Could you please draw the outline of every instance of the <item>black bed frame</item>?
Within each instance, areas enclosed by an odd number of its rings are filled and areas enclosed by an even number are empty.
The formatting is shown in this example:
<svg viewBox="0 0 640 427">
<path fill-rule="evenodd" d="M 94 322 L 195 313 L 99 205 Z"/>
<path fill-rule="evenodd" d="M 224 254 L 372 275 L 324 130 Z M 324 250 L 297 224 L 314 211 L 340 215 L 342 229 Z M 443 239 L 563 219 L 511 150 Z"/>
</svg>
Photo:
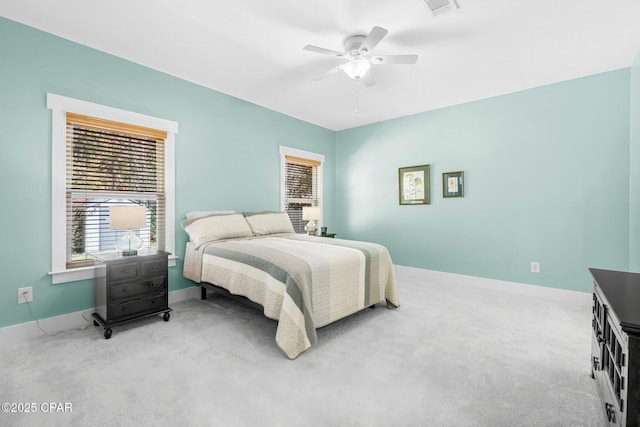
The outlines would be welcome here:
<svg viewBox="0 0 640 427">
<path fill-rule="evenodd" d="M 263 312 L 264 308 L 260 304 L 256 303 L 245 297 L 240 295 L 233 294 L 226 289 L 222 287 L 210 283 L 204 282 L 200 283 L 201 296 L 201 300 L 207 300 L 207 290 L 210 290 L 216 293 L 221 294 L 231 299 L 258 310 Z"/>
</svg>

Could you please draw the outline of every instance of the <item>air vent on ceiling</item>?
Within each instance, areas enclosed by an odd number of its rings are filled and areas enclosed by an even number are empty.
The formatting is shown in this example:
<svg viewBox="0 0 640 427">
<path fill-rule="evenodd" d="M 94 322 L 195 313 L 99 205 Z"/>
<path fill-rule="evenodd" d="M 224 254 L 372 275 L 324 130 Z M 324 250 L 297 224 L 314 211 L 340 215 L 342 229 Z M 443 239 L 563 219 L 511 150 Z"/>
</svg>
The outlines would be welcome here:
<svg viewBox="0 0 640 427">
<path fill-rule="evenodd" d="M 428 10 L 435 16 L 445 13 L 451 10 L 459 8 L 456 0 L 424 0 Z"/>
</svg>

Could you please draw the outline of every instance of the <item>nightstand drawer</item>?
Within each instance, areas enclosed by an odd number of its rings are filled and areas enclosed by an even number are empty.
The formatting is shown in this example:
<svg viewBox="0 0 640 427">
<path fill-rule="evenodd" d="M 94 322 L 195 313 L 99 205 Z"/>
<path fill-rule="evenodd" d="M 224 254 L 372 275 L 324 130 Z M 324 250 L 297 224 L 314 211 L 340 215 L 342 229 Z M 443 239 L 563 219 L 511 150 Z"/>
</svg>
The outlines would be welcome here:
<svg viewBox="0 0 640 427">
<path fill-rule="evenodd" d="M 158 295 L 152 297 L 139 299 L 118 304 L 114 304 L 110 306 L 110 310 L 111 318 L 115 321 L 135 317 L 167 308 L 166 301 L 166 294 Z"/>
<path fill-rule="evenodd" d="M 108 274 L 111 281 L 120 281 L 130 279 L 135 279 L 138 275 L 138 264 L 134 262 L 121 262 L 119 263 L 114 263 L 109 265 L 108 268 L 109 269 Z"/>
<path fill-rule="evenodd" d="M 141 264 L 141 268 L 142 270 L 141 275 L 144 277 L 154 276 L 164 274 L 166 274 L 168 266 L 166 257 L 162 257 L 158 259 L 147 261 L 143 261 Z"/>
<path fill-rule="evenodd" d="M 138 282 L 127 282 L 115 285 L 111 285 L 109 292 L 110 294 L 110 300 L 116 300 L 144 294 L 154 294 L 166 292 L 166 276 L 161 276 Z"/>
</svg>

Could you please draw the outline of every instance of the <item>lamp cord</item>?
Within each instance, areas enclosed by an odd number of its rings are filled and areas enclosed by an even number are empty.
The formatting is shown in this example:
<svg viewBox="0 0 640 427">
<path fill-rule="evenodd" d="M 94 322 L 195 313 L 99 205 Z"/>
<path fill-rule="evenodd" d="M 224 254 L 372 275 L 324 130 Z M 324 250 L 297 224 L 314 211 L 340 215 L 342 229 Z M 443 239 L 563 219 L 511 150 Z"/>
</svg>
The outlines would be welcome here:
<svg viewBox="0 0 640 427">
<path fill-rule="evenodd" d="M 61 330 L 54 333 L 50 333 L 44 330 L 40 324 L 38 319 L 33 312 L 31 307 L 30 302 L 25 299 L 25 301 L 28 307 L 29 311 L 31 315 L 34 319 L 38 328 L 39 328 L 42 333 L 48 336 L 54 336 L 58 334 L 75 330 L 84 330 L 88 328 L 88 327 L 92 325 L 93 321 L 85 317 L 85 311 L 81 315 L 84 321 L 91 322 L 86 325 L 82 327 L 73 328 L 65 330 Z"/>
</svg>

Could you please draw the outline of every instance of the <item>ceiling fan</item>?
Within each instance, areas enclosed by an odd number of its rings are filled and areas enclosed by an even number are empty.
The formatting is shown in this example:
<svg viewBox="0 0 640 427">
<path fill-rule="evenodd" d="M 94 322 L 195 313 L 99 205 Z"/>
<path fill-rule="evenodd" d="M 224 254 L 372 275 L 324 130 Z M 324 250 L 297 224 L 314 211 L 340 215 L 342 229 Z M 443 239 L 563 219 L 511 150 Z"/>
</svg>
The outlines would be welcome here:
<svg viewBox="0 0 640 427">
<path fill-rule="evenodd" d="M 320 80 L 326 77 L 333 72 L 342 71 L 348 76 L 353 79 L 358 80 L 362 79 L 365 87 L 370 87 L 376 84 L 370 71 L 371 65 L 397 64 L 416 64 L 419 55 L 380 55 L 370 56 L 372 51 L 389 32 L 381 27 L 374 26 L 367 36 L 361 35 L 356 35 L 346 38 L 344 45 L 344 52 L 340 52 L 311 45 L 306 45 L 303 49 L 309 51 L 345 59 L 345 62 L 323 74 L 314 78 L 314 80 Z"/>
</svg>

